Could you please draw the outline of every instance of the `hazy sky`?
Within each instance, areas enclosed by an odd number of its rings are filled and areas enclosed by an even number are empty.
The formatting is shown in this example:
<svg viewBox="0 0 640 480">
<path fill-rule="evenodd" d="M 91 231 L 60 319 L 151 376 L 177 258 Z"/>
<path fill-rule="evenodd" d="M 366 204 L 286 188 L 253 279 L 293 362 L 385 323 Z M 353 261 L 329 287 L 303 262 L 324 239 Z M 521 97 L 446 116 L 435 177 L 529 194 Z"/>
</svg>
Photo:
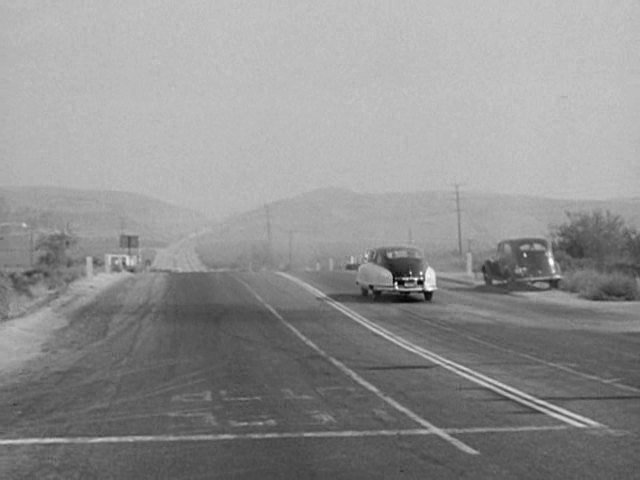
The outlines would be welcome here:
<svg viewBox="0 0 640 480">
<path fill-rule="evenodd" d="M 1 115 L 0 185 L 48 185 L 141 192 L 219 217 L 324 186 L 345 186 L 361 193 L 452 189 L 456 181 L 469 190 L 565 197 L 598 198 L 640 195 L 640 2 L 636 0 L 474 0 L 320 1 L 118 0 L 0 0 Z"/>
</svg>

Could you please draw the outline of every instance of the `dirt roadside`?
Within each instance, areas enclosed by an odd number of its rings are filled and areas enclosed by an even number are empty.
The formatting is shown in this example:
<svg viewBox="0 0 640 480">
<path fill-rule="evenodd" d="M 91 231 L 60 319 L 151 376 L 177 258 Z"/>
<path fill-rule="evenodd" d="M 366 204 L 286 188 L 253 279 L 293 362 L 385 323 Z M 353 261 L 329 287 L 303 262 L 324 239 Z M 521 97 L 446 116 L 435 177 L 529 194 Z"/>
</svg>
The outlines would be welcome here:
<svg viewBox="0 0 640 480">
<path fill-rule="evenodd" d="M 102 273 L 94 276 L 90 279 L 83 278 L 73 283 L 62 293 L 50 302 L 33 312 L 0 323 L 0 375 L 8 374 L 17 370 L 28 361 L 33 359 L 42 354 L 41 347 L 53 334 L 57 330 L 67 325 L 69 320 L 64 313 L 73 308 L 77 308 L 92 301 L 98 293 L 116 283 L 124 280 L 129 277 L 130 273 L 106 274 Z"/>
</svg>

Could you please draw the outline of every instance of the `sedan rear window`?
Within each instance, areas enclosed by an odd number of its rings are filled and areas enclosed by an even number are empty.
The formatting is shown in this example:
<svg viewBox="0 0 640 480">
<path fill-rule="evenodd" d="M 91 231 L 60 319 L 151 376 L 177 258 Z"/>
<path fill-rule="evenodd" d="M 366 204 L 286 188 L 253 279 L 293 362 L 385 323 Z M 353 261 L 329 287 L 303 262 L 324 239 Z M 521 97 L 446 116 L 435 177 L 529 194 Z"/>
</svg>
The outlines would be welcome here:
<svg viewBox="0 0 640 480">
<path fill-rule="evenodd" d="M 547 250 L 547 246 L 545 243 L 541 242 L 531 241 L 533 242 L 524 243 L 520 245 L 519 246 L 520 251 L 545 251 Z"/>
<path fill-rule="evenodd" d="M 423 258 L 422 254 L 419 250 L 415 249 L 394 249 L 392 250 L 387 250 L 385 255 L 388 259 L 411 258 Z"/>
</svg>

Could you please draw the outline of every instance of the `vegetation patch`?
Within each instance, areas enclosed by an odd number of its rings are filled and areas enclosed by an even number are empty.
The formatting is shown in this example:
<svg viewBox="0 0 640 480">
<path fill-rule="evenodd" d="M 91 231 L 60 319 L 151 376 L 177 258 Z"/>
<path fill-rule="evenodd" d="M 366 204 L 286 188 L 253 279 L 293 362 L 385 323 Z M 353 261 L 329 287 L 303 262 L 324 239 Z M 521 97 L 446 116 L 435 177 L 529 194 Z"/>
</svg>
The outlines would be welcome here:
<svg viewBox="0 0 640 480">
<path fill-rule="evenodd" d="M 22 272 L 14 272 L 10 273 L 0 273 L 0 320 L 11 318 L 18 316 L 23 313 L 43 298 L 49 295 L 50 291 L 44 282 L 44 277 L 40 274 L 29 274 Z"/>
<path fill-rule="evenodd" d="M 586 299 L 603 301 L 612 300 L 624 300 L 629 301 L 640 300 L 640 292 L 637 279 L 623 273 L 616 272 L 610 273 L 606 273 L 600 272 L 594 269 L 585 269 L 567 273 L 561 285 L 561 289 L 576 293 L 581 297 Z"/>
<path fill-rule="evenodd" d="M 627 226 L 621 217 L 608 211 L 596 211 L 592 212 L 567 213 L 568 221 L 553 230 L 556 258 L 560 263 L 565 273 L 561 288 L 576 293 L 580 296 L 592 300 L 640 300 L 639 286 L 640 278 L 640 233 L 634 228 Z"/>
<path fill-rule="evenodd" d="M 29 270 L 9 272 L 0 272 L 0 320 L 19 316 L 44 298 L 63 289 L 82 275 L 82 267 L 68 255 L 68 251 L 76 241 L 75 237 L 67 233 L 58 232 L 42 237 L 37 243 L 36 250 L 39 254 L 35 266 Z"/>
</svg>

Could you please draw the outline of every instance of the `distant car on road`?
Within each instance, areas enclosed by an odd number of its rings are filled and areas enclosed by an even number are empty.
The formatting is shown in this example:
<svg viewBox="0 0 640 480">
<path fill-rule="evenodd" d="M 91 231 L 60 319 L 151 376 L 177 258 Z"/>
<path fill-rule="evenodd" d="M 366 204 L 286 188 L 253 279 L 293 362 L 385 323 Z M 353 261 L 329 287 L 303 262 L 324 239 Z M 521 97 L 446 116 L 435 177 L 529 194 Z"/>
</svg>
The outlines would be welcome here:
<svg viewBox="0 0 640 480">
<path fill-rule="evenodd" d="M 405 295 L 415 294 L 423 294 L 425 301 L 431 301 L 436 288 L 436 274 L 433 268 L 429 266 L 425 259 L 422 251 L 414 246 L 384 246 L 365 251 L 364 263 L 359 266 L 356 277 L 356 285 L 360 288 L 362 295 L 367 296 L 370 292 L 374 299 L 378 299 L 383 292 Z"/>
<path fill-rule="evenodd" d="M 484 262 L 482 269 L 485 284 L 492 285 L 494 281 L 510 283 L 523 283 L 546 282 L 552 288 L 557 288 L 562 277 L 560 267 L 556 261 L 549 243 L 543 238 L 529 237 L 503 240 L 498 243 L 495 257 Z"/>
</svg>

